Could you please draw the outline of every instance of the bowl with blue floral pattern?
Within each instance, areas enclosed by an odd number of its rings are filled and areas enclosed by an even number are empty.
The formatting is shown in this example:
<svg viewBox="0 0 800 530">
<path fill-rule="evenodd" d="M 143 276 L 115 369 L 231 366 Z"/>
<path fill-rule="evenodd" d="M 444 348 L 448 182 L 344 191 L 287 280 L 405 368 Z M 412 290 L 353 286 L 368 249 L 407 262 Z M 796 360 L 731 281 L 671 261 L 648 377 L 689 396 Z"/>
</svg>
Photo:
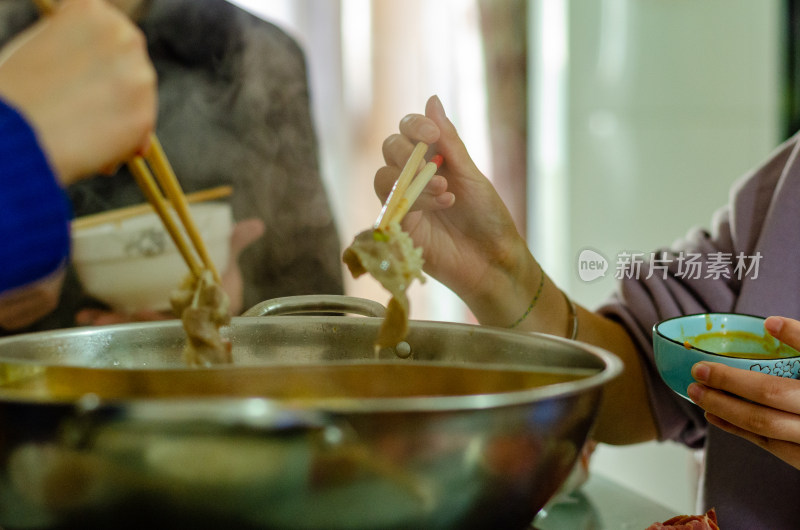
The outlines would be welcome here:
<svg viewBox="0 0 800 530">
<path fill-rule="evenodd" d="M 688 400 L 687 389 L 694 380 L 691 374 L 692 365 L 701 361 L 717 362 L 738 368 L 786 377 L 800 379 L 800 352 L 772 337 L 764 328 L 765 318 L 751 315 L 731 313 L 702 313 L 671 318 L 657 323 L 653 328 L 653 341 L 656 366 L 661 377 L 672 390 Z"/>
</svg>

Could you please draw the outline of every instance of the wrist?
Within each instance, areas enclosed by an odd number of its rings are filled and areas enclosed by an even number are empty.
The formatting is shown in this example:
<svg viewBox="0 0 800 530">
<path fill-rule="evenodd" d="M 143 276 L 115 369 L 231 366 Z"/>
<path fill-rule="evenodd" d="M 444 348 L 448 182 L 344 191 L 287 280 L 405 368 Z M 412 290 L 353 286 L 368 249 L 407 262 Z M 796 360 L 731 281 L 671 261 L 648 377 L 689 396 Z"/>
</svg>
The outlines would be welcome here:
<svg viewBox="0 0 800 530">
<path fill-rule="evenodd" d="M 555 285 L 532 255 L 523 241 L 522 245 L 517 245 L 511 259 L 493 266 L 480 283 L 480 288 L 463 298 L 481 324 L 526 331 L 541 332 L 574 339 L 577 334 L 577 311 L 573 302 Z"/>
<path fill-rule="evenodd" d="M 543 296 L 548 280 L 540 266 L 532 255 L 523 239 L 520 236 L 503 259 L 495 259 L 487 267 L 486 271 L 470 292 L 461 294 L 461 298 L 465 301 L 475 316 L 481 324 L 503 327 L 508 327 L 515 323 L 530 305 L 533 298 L 539 293 L 539 299 Z"/>
</svg>

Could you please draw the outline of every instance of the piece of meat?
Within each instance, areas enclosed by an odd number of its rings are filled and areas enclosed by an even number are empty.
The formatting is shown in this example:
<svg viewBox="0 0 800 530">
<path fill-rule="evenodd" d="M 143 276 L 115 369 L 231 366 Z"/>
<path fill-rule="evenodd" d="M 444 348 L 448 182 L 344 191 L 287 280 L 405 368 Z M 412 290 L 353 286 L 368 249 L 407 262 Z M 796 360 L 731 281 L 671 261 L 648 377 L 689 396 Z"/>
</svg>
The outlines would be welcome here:
<svg viewBox="0 0 800 530">
<path fill-rule="evenodd" d="M 179 289 L 170 294 L 171 304 L 175 315 L 181 318 L 187 337 L 184 353 L 184 358 L 189 366 L 208 366 L 232 362 L 231 343 L 220 335 L 220 328 L 230 323 L 230 312 L 227 294 L 215 280 L 210 270 L 204 270 L 199 279 L 190 274 Z"/>
<path fill-rule="evenodd" d="M 416 277 L 424 283 L 422 250 L 414 247 L 413 242 L 409 235 L 401 230 L 399 224 L 391 223 L 385 230 L 371 229 L 359 233 L 343 255 L 343 260 L 354 278 L 368 273 L 390 292 L 391 298 L 387 307 L 387 312 L 375 343 L 377 347 L 393 347 L 404 339 L 408 331 L 409 302 L 405 292 Z"/>
<path fill-rule="evenodd" d="M 645 530 L 720 530 L 714 508 L 702 515 L 679 515 L 661 523 L 654 523 Z"/>
</svg>

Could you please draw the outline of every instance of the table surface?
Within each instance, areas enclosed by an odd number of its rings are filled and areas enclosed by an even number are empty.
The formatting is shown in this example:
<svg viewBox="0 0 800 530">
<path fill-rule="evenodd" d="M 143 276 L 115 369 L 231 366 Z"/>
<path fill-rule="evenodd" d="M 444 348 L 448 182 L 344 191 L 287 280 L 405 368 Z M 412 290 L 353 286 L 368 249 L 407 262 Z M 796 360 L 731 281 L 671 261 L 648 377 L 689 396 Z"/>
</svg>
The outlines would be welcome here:
<svg viewBox="0 0 800 530">
<path fill-rule="evenodd" d="M 547 506 L 534 520 L 533 529 L 538 530 L 643 530 L 654 523 L 663 521 L 680 514 L 602 475 L 595 473 L 576 491 Z"/>
</svg>

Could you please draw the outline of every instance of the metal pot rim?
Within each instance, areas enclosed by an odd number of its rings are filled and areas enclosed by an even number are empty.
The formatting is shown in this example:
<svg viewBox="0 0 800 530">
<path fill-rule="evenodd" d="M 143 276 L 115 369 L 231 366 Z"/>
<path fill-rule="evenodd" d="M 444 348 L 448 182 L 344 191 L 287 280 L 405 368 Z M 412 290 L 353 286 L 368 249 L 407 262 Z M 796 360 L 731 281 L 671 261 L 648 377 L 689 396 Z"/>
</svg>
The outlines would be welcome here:
<svg viewBox="0 0 800 530">
<path fill-rule="evenodd" d="M 534 332 L 520 332 L 486 326 L 470 324 L 411 320 L 409 326 L 496 334 L 500 337 L 511 337 L 549 342 L 576 347 L 599 358 L 605 366 L 596 372 L 581 379 L 522 390 L 487 394 L 425 397 L 319 398 L 304 400 L 289 400 L 260 397 L 227 397 L 209 396 L 187 397 L 140 397 L 102 400 L 102 407 L 131 407 L 142 410 L 152 407 L 160 409 L 173 403 L 181 403 L 181 408 L 186 408 L 189 401 L 198 403 L 198 409 L 207 410 L 216 403 L 230 413 L 232 403 L 241 402 L 246 410 L 248 403 L 263 402 L 265 407 L 271 409 L 277 404 L 292 410 L 320 410 L 331 413 L 416 412 L 433 412 L 486 409 L 518 405 L 581 392 L 593 387 L 602 386 L 622 372 L 622 363 L 618 357 L 598 347 L 560 337 Z M 56 334 L 83 335 L 116 330 L 179 327 L 180 321 L 170 321 L 132 323 L 63 330 L 56 330 L 30 334 L 27 336 Z M 360 359 L 347 361 L 325 362 L 330 365 L 343 364 L 387 363 L 505 369 L 525 369 L 518 365 L 466 362 L 387 360 L 371 361 Z M 357 320 L 378 326 L 381 319 L 374 317 L 288 316 L 279 317 L 287 321 L 324 319 L 332 324 L 349 322 Z M 5 397 L 0 390 L 0 400 L 11 402 L 54 404 L 73 404 L 75 399 L 48 399 Z M 212 370 L 216 373 L 228 370 L 253 369 L 252 365 L 234 365 L 204 369 L 183 367 L 157 368 L 158 371 L 181 371 Z M 257 325 L 261 317 L 235 317 L 231 324 L 243 323 Z M 292 363 L 258 364 L 258 368 L 287 365 Z M 32 362 L 19 361 L 19 364 L 41 364 Z M 142 370 L 139 368 L 120 368 L 120 370 Z M 93 370 L 93 367 L 75 366 L 87 370 Z M 16 338 L 25 337 L 20 335 L 2 341 Z M 270 321 L 278 317 L 269 317 Z M 88 401 L 93 401 L 90 395 Z"/>
</svg>

